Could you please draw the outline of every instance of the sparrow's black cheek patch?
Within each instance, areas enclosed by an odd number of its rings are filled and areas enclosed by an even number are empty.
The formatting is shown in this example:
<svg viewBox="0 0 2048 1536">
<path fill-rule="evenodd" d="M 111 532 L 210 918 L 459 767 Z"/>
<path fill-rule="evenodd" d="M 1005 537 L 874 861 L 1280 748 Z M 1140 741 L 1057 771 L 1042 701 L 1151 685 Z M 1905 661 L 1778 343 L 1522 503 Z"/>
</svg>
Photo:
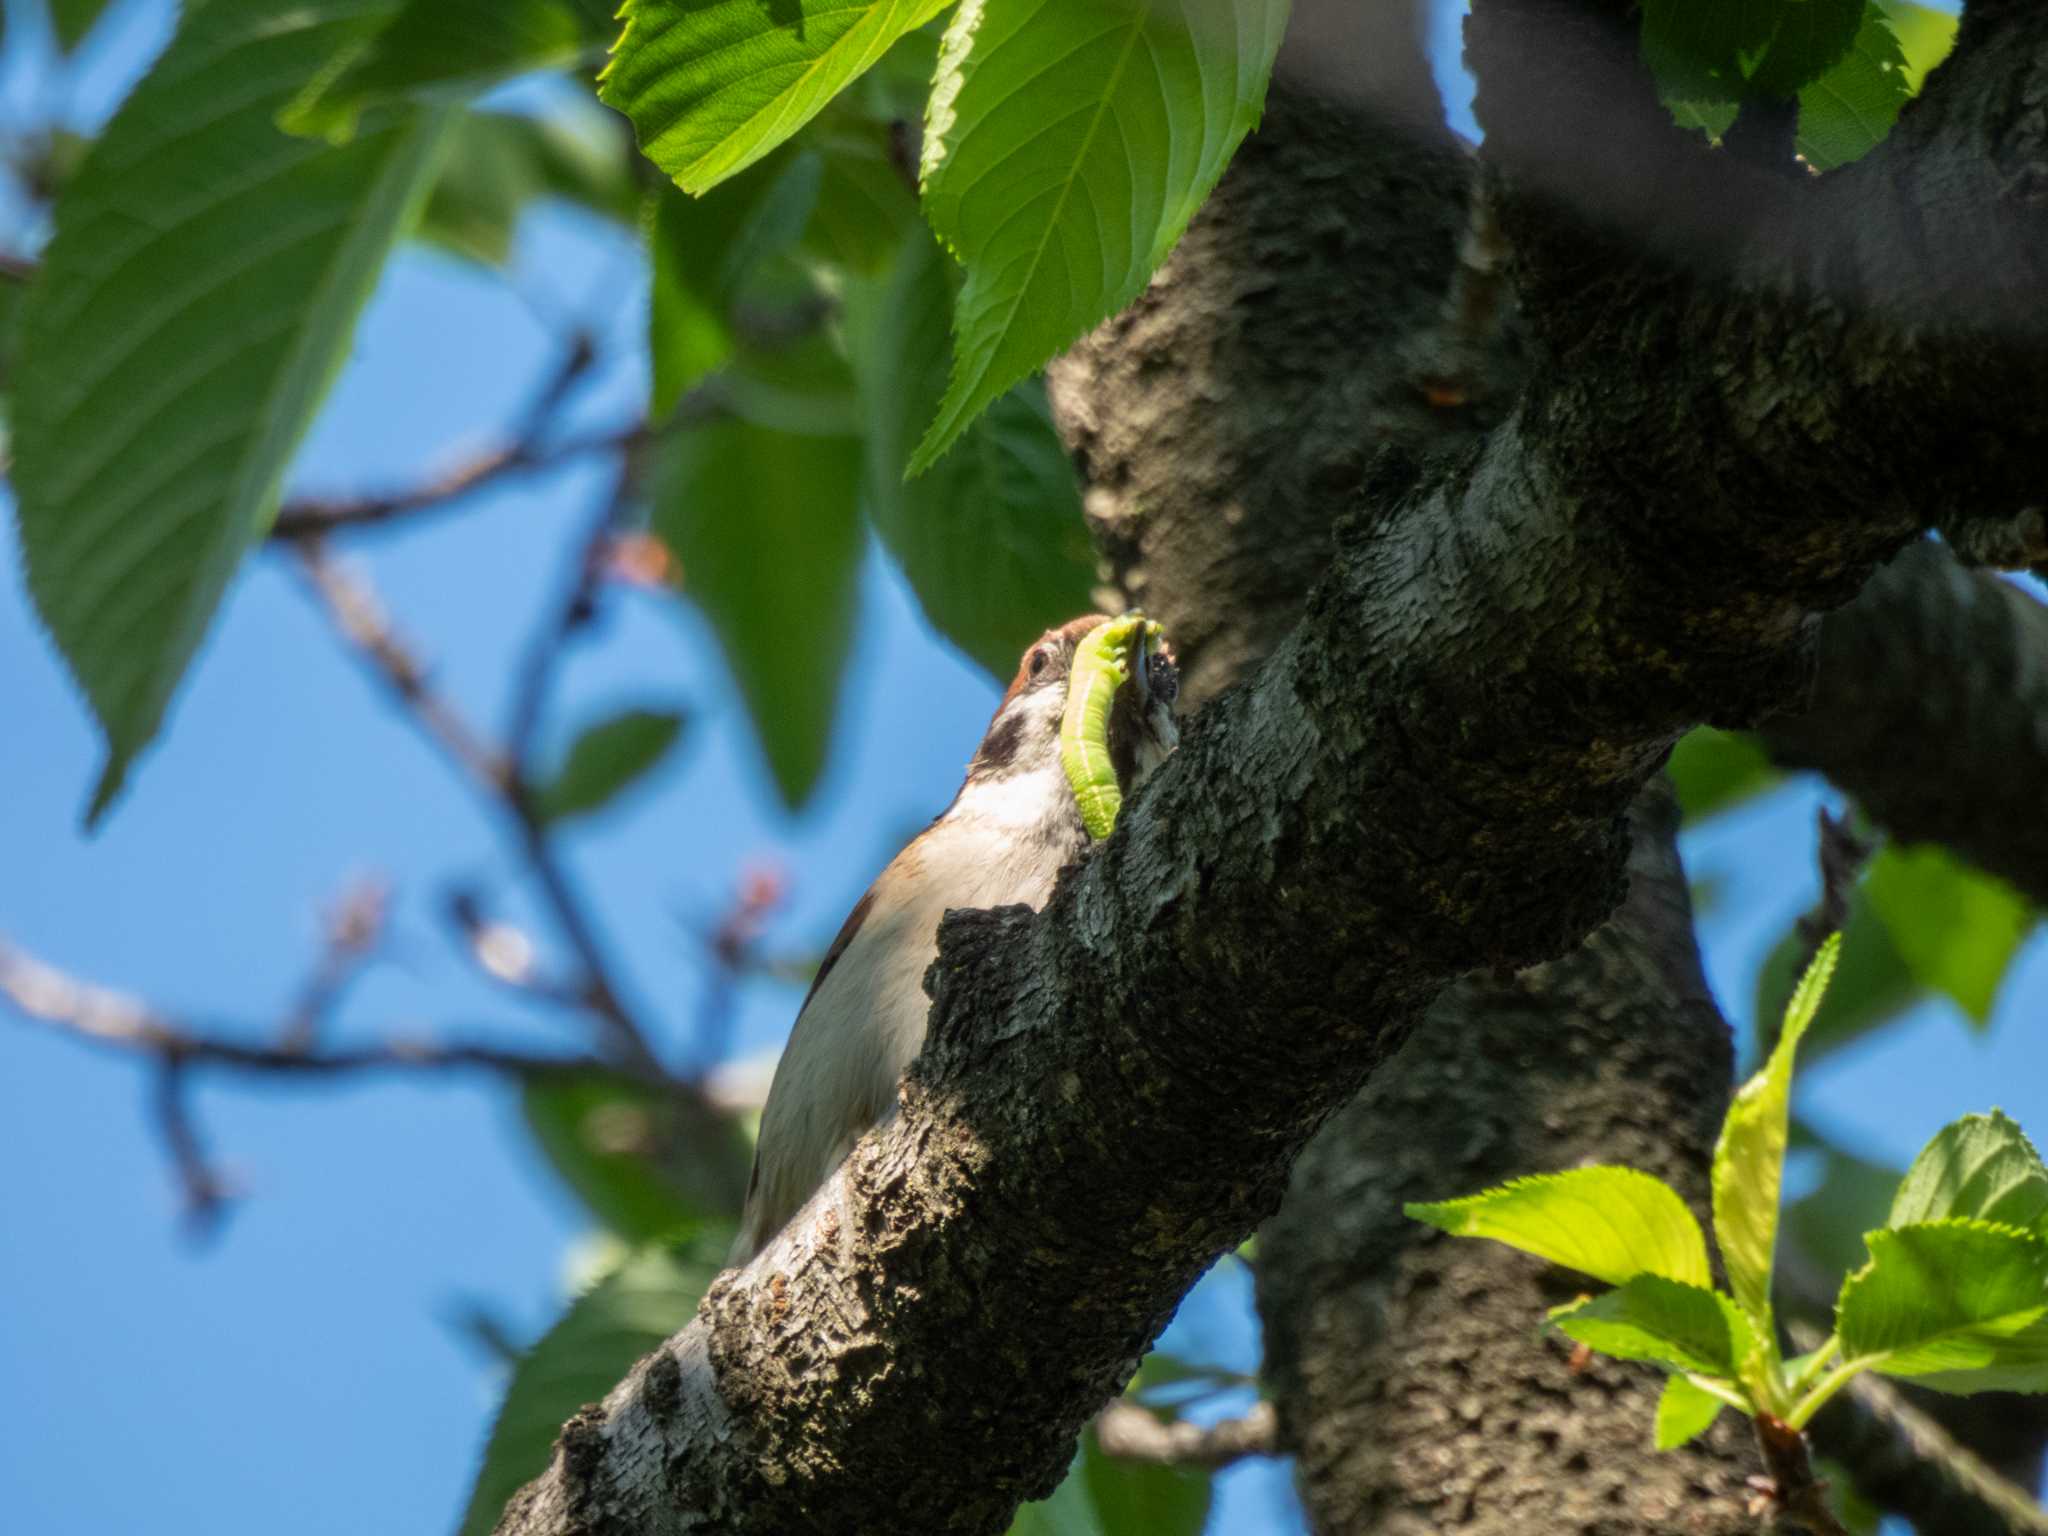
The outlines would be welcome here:
<svg viewBox="0 0 2048 1536">
<path fill-rule="evenodd" d="M 1024 722 L 1022 713 L 1010 715 L 998 721 L 990 730 L 977 757 L 977 767 L 989 770 L 1000 770 L 1008 767 L 1014 762 L 1021 744 Z"/>
<path fill-rule="evenodd" d="M 823 957 L 804 1001 L 805 1008 L 816 994 L 863 924 L 875 901 L 875 892 L 871 887 L 859 900 L 850 912 Z"/>
</svg>

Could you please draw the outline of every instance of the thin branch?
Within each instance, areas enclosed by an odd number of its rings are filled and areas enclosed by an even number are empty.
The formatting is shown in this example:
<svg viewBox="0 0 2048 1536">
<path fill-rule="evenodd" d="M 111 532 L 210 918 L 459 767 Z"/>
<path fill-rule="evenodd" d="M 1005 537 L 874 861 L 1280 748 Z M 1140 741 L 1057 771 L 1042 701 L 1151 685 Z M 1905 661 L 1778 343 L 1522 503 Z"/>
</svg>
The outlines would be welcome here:
<svg viewBox="0 0 2048 1536">
<path fill-rule="evenodd" d="M 509 768 L 504 801 L 517 826 L 527 859 L 557 924 L 584 967 L 579 993 L 606 1026 L 613 1045 L 623 1059 L 651 1068 L 657 1061 L 645 1033 L 624 1004 L 609 961 L 581 895 L 557 853 L 536 797 L 540 727 L 562 661 L 575 637 L 595 619 L 597 598 L 608 567 L 608 550 L 628 511 L 632 488 L 631 467 L 622 470 L 613 493 L 605 499 L 577 551 L 572 576 L 555 611 L 538 627 L 518 674 L 506 751 Z"/>
<path fill-rule="evenodd" d="M 328 915 L 323 956 L 306 983 L 279 1039 L 285 1048 L 303 1051 L 312 1048 L 352 983 L 374 958 L 382 941 L 389 912 L 390 888 L 379 880 L 367 880 L 344 892 Z"/>
<path fill-rule="evenodd" d="M 620 1070 L 591 1056 L 535 1053 L 476 1042 L 445 1042 L 397 1037 L 362 1046 L 301 1049 L 276 1043 L 277 1028 L 230 1027 L 187 1020 L 126 993 L 89 983 L 49 965 L 0 936 L 0 995 L 19 1016 L 48 1024 L 58 1032 L 89 1043 L 158 1058 L 183 1070 L 205 1068 L 257 1075 L 332 1077 L 380 1071 L 480 1071 L 522 1076 Z"/>
<path fill-rule="evenodd" d="M 543 472 L 580 458 L 629 451 L 650 439 L 655 429 L 644 420 L 625 428 L 574 437 L 547 447 L 519 439 L 485 451 L 416 486 L 380 495 L 356 497 L 305 496 L 284 503 L 268 535 L 273 541 L 294 542 L 340 530 L 393 523 L 418 513 L 448 509 L 471 494 L 518 475 Z"/>
<path fill-rule="evenodd" d="M 1123 1398 L 1108 1402 L 1096 1419 L 1097 1439 L 1104 1453 L 1120 1459 L 1176 1466 L 1219 1468 L 1249 1457 L 1276 1455 L 1279 1449 L 1277 1417 L 1272 1403 L 1261 1400 L 1246 1415 L 1204 1426 L 1181 1420 L 1163 1420 L 1143 1407 Z"/>
<path fill-rule="evenodd" d="M 535 754 L 541 711 L 565 645 L 594 612 L 595 593 L 605 570 L 604 549 L 623 504 L 624 476 L 619 492 L 605 502 L 601 516 L 579 550 L 568 599 L 532 645 L 518 685 L 510 745 L 502 752 L 486 744 L 447 699 L 431 687 L 426 666 L 387 621 L 372 589 L 329 556 L 320 538 L 296 540 L 291 552 L 334 627 L 400 705 L 403 714 L 436 746 L 489 808 L 509 821 L 558 927 L 577 956 L 584 973 L 565 990 L 600 1019 L 619 1059 L 641 1074 L 663 1075 L 645 1033 L 623 1004 L 584 904 L 559 860 L 534 795 Z"/>
<path fill-rule="evenodd" d="M 393 695 L 405 714 L 472 784 L 493 799 L 502 800 L 510 790 L 511 772 L 507 760 L 482 740 L 447 699 L 432 687 L 428 669 L 391 625 L 372 587 L 333 558 L 319 538 L 306 538 L 293 543 L 292 556 L 318 604 L 335 629 Z"/>
</svg>

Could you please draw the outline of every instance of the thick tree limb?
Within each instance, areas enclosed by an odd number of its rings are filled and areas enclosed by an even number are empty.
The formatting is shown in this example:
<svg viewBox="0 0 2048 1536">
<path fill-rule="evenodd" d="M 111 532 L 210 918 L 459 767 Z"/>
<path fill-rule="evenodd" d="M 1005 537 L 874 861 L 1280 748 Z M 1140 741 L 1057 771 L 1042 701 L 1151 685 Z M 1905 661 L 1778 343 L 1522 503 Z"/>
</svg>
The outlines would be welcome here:
<svg viewBox="0 0 2048 1536">
<path fill-rule="evenodd" d="M 2048 608 L 2009 581 L 1960 565 L 1940 544 L 1910 545 L 1872 579 L 1854 602 L 1829 615 L 1822 628 L 1820 661 L 1811 703 L 1801 712 L 1767 721 L 1759 732 L 1774 756 L 1786 766 L 1817 769 L 1850 794 L 1899 840 L 1940 842 L 2048 904 L 2048 818 L 2042 815 L 2042 787 L 2048 784 Z"/>
<path fill-rule="evenodd" d="M 943 930 L 929 1040 L 891 1122 L 869 1137 L 807 1211 L 747 1269 L 721 1277 L 694 1323 L 566 1428 L 549 1470 L 508 1509 L 501 1531 L 1001 1530 L 1018 1500 L 1054 1486 L 1081 1425 L 1118 1389 L 1193 1278 L 1273 1208 L 1301 1145 L 1391 1052 L 1443 984 L 1480 964 L 1514 968 L 1564 951 L 1610 911 L 1622 888 L 1623 811 L 1679 732 L 1700 718 L 1746 723 L 1803 685 L 1812 611 L 1844 600 L 1918 522 L 1875 465 L 1892 449 L 1929 474 L 1927 434 L 2040 389 L 2039 355 L 1987 350 L 1981 297 L 1932 336 L 1888 308 L 1846 317 L 1774 264 L 1736 287 L 1572 233 L 1567 213 L 1518 201 L 1515 111 L 1487 125 L 1505 149 L 1502 227 L 1530 234 L 1545 356 L 1514 416 L 1476 453 L 1447 466 L 1382 464 L 1364 514 L 1344 527 L 1302 623 L 1245 685 L 1215 699 L 1103 849 L 1062 883 L 1045 913 L 955 913 Z M 1990 138 L 1991 122 L 1933 108 L 1917 149 L 1966 162 L 1905 189 L 1939 214 L 2010 213 L 1996 173 L 2039 148 L 2039 124 Z M 2038 89 L 2048 20 L 1975 7 L 1939 88 L 1972 100 Z M 1942 484 L 1998 501 L 2043 467 L 2038 435 L 2025 430 L 1950 457 Z M 1520 104 L 1572 127 L 1583 81 L 1521 58 L 1532 78 Z M 1572 340 L 1574 322 L 1611 350 L 1591 356 Z M 1904 424 L 1895 367 L 1920 415 Z"/>
<path fill-rule="evenodd" d="M 1751 1536 L 1744 1478 L 1758 1465 L 1733 1415 L 1683 1453 L 1659 1454 L 1649 1444 L 1661 1373 L 1600 1358 L 1577 1363 L 1569 1342 L 1540 1329 L 1545 1310 L 1576 1295 L 1585 1283 L 1497 1244 L 1448 1239 L 1402 1215 L 1403 1202 L 1457 1197 L 1516 1176 L 1596 1162 L 1640 1166 L 1674 1183 L 1705 1215 L 1707 1168 L 1733 1068 L 1730 1039 L 1700 970 L 1669 792 L 1655 787 L 1640 804 L 1628 899 L 1615 916 L 1569 956 L 1509 978 L 1467 980 L 1443 994 L 1399 1057 L 1321 1132 L 1299 1161 L 1282 1211 L 1262 1229 L 1259 1304 L 1267 1324 L 1268 1372 L 1313 1529 L 1328 1536 L 1458 1533 L 1462 1536 L 1660 1536 L 1675 1529 Z"/>
</svg>

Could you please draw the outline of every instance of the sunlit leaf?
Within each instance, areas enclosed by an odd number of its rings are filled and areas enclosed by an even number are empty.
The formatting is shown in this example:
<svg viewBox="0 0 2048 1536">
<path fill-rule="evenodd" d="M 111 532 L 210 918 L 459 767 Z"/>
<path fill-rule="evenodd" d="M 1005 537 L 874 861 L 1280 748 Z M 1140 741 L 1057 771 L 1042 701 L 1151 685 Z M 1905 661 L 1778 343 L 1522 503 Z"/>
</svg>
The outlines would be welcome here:
<svg viewBox="0 0 2048 1536">
<path fill-rule="evenodd" d="M 1708 1287 L 1675 1281 L 1656 1274 L 1639 1274 L 1614 1290 L 1552 1311 L 1551 1321 L 1570 1337 L 1614 1358 L 1654 1362 L 1681 1370 L 1728 1378 L 1735 1377 L 1750 1346 L 1752 1331 L 1740 1308 L 1726 1297 Z"/>
<path fill-rule="evenodd" d="M 1641 1274 L 1658 1275 L 1697 1286 L 1711 1286 L 1705 1240 L 1698 1223 L 1677 1193 L 1655 1177 L 1627 1167 L 1592 1167 L 1530 1177 L 1464 1199 L 1404 1206 L 1405 1214 L 1455 1235 L 1493 1239 L 1618 1286 Z"/>
<path fill-rule="evenodd" d="M 1819 1009 L 1842 947 L 1840 934 L 1825 940 L 1795 989 L 1786 1011 L 1778 1042 L 1765 1066 L 1737 1091 L 1725 1118 L 1711 1168 L 1715 1232 L 1733 1292 L 1739 1303 L 1767 1332 L 1771 1316 L 1770 1287 L 1776 1243 L 1784 1157 L 1787 1143 L 1790 1088 L 1796 1048 Z"/>
<path fill-rule="evenodd" d="M 1872 905 L 1884 921 L 1907 967 L 1921 985 L 1949 997 L 1979 1027 L 1988 1025 L 2000 983 L 2035 918 L 2029 902 L 2001 880 L 1965 865 L 1934 845 L 1907 847 L 1887 846 L 1873 862 L 1864 882 Z"/>
<path fill-rule="evenodd" d="M 1658 1450 L 1672 1450 L 1684 1445 L 1708 1430 L 1726 1405 L 1720 1398 L 1696 1385 L 1683 1374 L 1669 1376 L 1666 1381 L 1657 1406 L 1654 1431 L 1654 1444 Z"/>
<path fill-rule="evenodd" d="M 1270 67 L 1288 14 L 1286 0 L 965 0 L 949 23 L 925 122 L 921 178 L 928 221 L 968 271 L 955 309 L 955 365 L 943 404 L 912 461 L 913 474 L 927 469 L 992 401 L 1137 295 L 1171 249 L 1262 110 Z"/>
<path fill-rule="evenodd" d="M 1906 0 L 1877 0 L 1898 41 L 1906 61 L 1907 84 L 1909 91 L 1917 93 L 1928 73 L 1942 62 L 1953 48 L 1959 21 L 1958 13 Z"/>
<path fill-rule="evenodd" d="M 1032 379 L 1012 387 L 967 429 L 959 448 L 918 479 L 905 481 L 902 472 L 910 451 L 944 392 L 948 358 L 947 327 L 954 285 L 950 264 L 927 234 L 907 242 L 893 276 L 873 293 L 854 332 L 868 422 L 870 514 L 884 545 L 899 564 L 933 627 L 999 678 L 1007 678 L 1022 651 L 1042 630 L 1089 609 L 1095 561 L 1073 468 L 1055 432 L 1042 383 Z"/>
<path fill-rule="evenodd" d="M 356 0 L 248 0 L 191 7 L 173 43 L 113 119 L 56 205 L 56 230 L 23 313 L 12 470 L 29 591 L 100 721 L 110 750 L 88 814 L 96 818 L 118 792 L 133 756 L 150 741 L 242 555 L 270 523 L 285 468 L 340 363 L 386 252 L 425 191 L 444 118 L 401 115 L 339 150 L 283 134 L 273 121 L 284 99 L 381 12 Z"/>
<path fill-rule="evenodd" d="M 1972 1218 L 2029 1231 L 2048 1240 L 2048 1169 L 2018 1124 L 1995 1109 L 1988 1115 L 1967 1115 L 1943 1128 L 1917 1157 L 1898 1186 L 1886 1224 L 1894 1228 L 1951 1218 Z"/>
<path fill-rule="evenodd" d="M 1940 1391 L 2048 1391 L 2048 1242 L 2015 1229 L 1958 1219 L 1871 1232 L 1868 1241 L 1873 1260 L 1844 1285 L 1836 1321 L 1845 1358 Z"/>
<path fill-rule="evenodd" d="M 489 1536 L 510 1496 L 544 1470 L 562 1424 L 585 1404 L 602 1399 L 637 1361 L 686 1324 L 723 1260 L 722 1242 L 712 1235 L 675 1245 L 643 1249 L 581 1297 L 517 1365 L 489 1437 L 459 1536 Z"/>
<path fill-rule="evenodd" d="M 1890 131 L 1910 91 L 1904 55 L 1882 12 L 1873 4 L 1865 12 L 1850 50 L 1824 73 L 1799 88 L 1796 150 L 1813 169 L 1825 172 L 1862 157 L 1877 145 Z"/>
<path fill-rule="evenodd" d="M 1921 990 L 1893 942 L 1890 929 L 1875 911 L 1867 895 L 1861 888 L 1852 896 L 1837 971 L 1801 1050 L 1810 1065 L 1852 1044 L 1898 1017 L 1921 995 Z M 1794 927 L 1772 949 L 1759 972 L 1755 1003 L 1758 1021 L 1777 1018 L 1796 981 L 1796 971 L 1810 947 Z"/>
<path fill-rule="evenodd" d="M 622 13 L 626 25 L 602 77 L 600 95 L 633 122 L 643 152 L 686 191 L 700 194 L 770 153 L 820 111 L 840 90 L 881 59 L 902 36 L 937 15 L 951 0 L 793 0 L 771 6 L 756 0 L 626 0 Z"/>
</svg>

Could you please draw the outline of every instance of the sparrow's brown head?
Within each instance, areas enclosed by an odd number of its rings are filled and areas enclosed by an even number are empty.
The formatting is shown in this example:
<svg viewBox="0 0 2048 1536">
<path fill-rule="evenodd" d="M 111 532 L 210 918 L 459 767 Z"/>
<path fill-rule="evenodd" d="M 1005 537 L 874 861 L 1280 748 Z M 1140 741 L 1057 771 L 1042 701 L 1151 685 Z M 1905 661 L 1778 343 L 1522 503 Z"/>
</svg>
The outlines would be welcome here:
<svg viewBox="0 0 2048 1536">
<path fill-rule="evenodd" d="M 968 782 L 986 782 L 1023 773 L 1057 771 L 1061 720 L 1065 708 L 1074 653 L 1081 640 L 1109 620 L 1102 614 L 1087 614 L 1047 631 L 1026 650 L 969 768 Z M 1173 712 L 1178 683 L 1171 649 L 1163 645 L 1147 655 L 1142 624 L 1134 635 L 1129 686 L 1120 690 L 1111 713 L 1108 740 L 1119 784 L 1128 792 L 1178 744 Z"/>
</svg>

